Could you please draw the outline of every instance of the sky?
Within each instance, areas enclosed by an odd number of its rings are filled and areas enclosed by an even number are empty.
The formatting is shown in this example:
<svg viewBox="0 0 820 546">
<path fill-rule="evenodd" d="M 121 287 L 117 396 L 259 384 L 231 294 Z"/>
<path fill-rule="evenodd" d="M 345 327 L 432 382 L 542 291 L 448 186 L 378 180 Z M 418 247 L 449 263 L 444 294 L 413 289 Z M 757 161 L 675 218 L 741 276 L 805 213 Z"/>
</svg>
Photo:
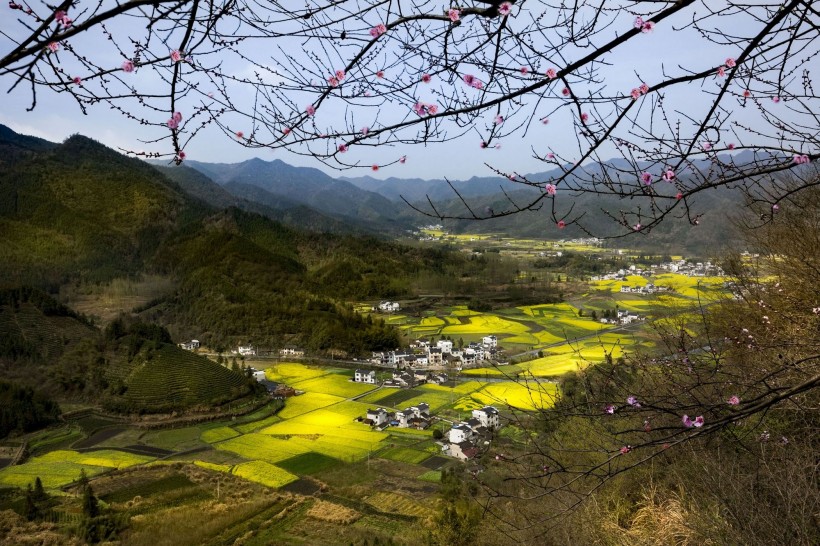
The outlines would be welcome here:
<svg viewBox="0 0 820 546">
<path fill-rule="evenodd" d="M 533 157 L 533 153 L 544 154 L 552 150 L 570 161 L 579 154 L 569 111 L 550 119 L 547 125 L 533 124 L 526 133 L 520 131 L 502 139 L 499 148 L 480 149 L 481 135 L 492 123 L 493 112 L 489 112 L 474 131 L 454 142 L 419 145 L 406 145 L 352 150 L 346 159 L 359 160 L 364 168 L 340 171 L 332 169 L 312 158 L 282 149 L 249 149 L 219 131 L 206 130 L 185 147 L 186 157 L 200 161 L 233 163 L 256 157 L 266 160 L 278 159 L 294 165 L 318 168 L 334 176 L 373 176 L 377 178 L 400 177 L 468 179 L 473 176 L 493 176 L 495 168 L 505 172 L 529 173 L 549 170 L 549 166 Z M 59 142 L 76 133 L 84 134 L 116 149 L 135 151 L 167 151 L 168 145 L 149 142 L 157 136 L 157 127 L 148 128 L 124 117 L 104 104 L 92 106 L 85 116 L 70 95 L 42 89 L 38 92 L 38 102 L 33 111 L 26 111 L 32 99 L 28 87 L 21 86 L 5 96 L 0 104 L 0 122 L 19 132 Z M 638 36 L 606 56 L 611 65 L 602 67 L 601 74 L 607 88 L 627 91 L 639 82 L 659 83 L 664 72 L 680 73 L 683 67 L 702 68 L 720 63 L 723 58 L 738 54 L 738 50 L 730 45 L 718 46 L 698 38 L 692 31 L 681 30 L 673 33 L 670 29 L 685 24 L 686 18 L 664 21 L 650 33 Z M 703 89 L 690 85 L 684 89 L 667 91 L 667 99 L 679 113 L 696 116 L 703 107 Z M 76 39 L 77 45 L 117 63 L 119 58 L 102 35 L 95 34 Z M 19 36 L 19 23 L 4 14 L 0 14 L 0 54 L 7 53 L 15 36 Z M 407 157 L 406 164 L 394 163 L 374 173 L 369 167 L 373 163 L 386 164 L 403 155 Z M 750 20 L 734 17 L 735 33 L 742 34 L 745 26 L 755 26 Z M 233 59 L 229 68 L 238 73 L 249 70 Z M 111 25 L 112 31 L 128 34 L 128 26 Z M 0 84 L 6 91 L 13 80 L 0 76 Z M 630 17 L 615 19 L 628 29 L 632 22 Z M 582 55 L 583 49 L 568 52 L 573 58 Z"/>
</svg>

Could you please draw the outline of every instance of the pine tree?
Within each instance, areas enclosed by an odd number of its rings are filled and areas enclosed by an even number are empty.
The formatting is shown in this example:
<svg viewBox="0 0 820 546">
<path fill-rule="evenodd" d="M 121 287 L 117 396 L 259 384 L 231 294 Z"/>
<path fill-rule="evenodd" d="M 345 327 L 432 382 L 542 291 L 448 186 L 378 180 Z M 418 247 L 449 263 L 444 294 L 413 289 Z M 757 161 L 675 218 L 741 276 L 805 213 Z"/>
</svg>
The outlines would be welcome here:
<svg viewBox="0 0 820 546">
<path fill-rule="evenodd" d="M 33 495 L 34 500 L 38 502 L 44 501 L 48 499 L 48 495 L 45 491 L 40 477 L 38 475 L 35 480 Z"/>
<path fill-rule="evenodd" d="M 88 518 L 96 518 L 99 514 L 99 507 L 98 500 L 94 494 L 90 485 L 87 485 L 83 491 L 83 497 L 82 504 L 83 514 Z"/>
</svg>

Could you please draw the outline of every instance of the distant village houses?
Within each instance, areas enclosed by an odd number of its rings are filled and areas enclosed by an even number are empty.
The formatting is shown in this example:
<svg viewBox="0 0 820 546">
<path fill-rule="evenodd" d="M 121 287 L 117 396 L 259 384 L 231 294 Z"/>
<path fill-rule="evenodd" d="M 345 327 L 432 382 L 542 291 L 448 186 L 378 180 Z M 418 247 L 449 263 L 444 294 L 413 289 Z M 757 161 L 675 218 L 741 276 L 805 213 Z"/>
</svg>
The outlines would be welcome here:
<svg viewBox="0 0 820 546">
<path fill-rule="evenodd" d="M 234 354 L 238 354 L 242 356 L 256 356 L 257 352 L 255 347 L 251 345 L 239 345 L 236 350 L 230 351 Z"/>
<path fill-rule="evenodd" d="M 465 421 L 453 425 L 446 435 L 442 451 L 446 455 L 463 460 L 471 459 L 477 456 L 480 452 L 479 444 L 487 445 L 491 436 L 491 432 L 500 426 L 498 410 L 492 406 L 486 406 L 479 409 L 473 410 L 471 418 Z"/>
<path fill-rule="evenodd" d="M 354 381 L 361 383 L 376 384 L 376 372 L 372 371 L 356 369 L 354 375 Z"/>
<path fill-rule="evenodd" d="M 200 348 L 200 344 L 199 340 L 194 339 L 187 342 L 180 343 L 178 346 L 183 349 L 190 351 L 194 351 Z"/>
<path fill-rule="evenodd" d="M 387 313 L 396 312 L 400 310 L 400 304 L 396 302 L 383 301 L 378 304 L 378 310 L 382 312 Z"/>
<path fill-rule="evenodd" d="M 293 347 L 286 347 L 279 350 L 280 356 L 297 357 L 302 357 L 305 355 L 305 351 L 301 349 Z"/>
</svg>

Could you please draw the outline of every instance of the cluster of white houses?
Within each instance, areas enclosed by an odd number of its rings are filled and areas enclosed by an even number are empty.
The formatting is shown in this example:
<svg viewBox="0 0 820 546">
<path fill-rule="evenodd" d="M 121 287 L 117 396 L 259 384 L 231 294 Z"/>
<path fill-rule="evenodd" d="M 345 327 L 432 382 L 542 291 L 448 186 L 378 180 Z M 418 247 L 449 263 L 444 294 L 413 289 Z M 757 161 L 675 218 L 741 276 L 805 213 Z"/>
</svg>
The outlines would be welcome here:
<svg viewBox="0 0 820 546">
<path fill-rule="evenodd" d="M 363 422 L 381 430 L 389 426 L 404 428 L 426 429 L 430 426 L 431 418 L 429 411 L 429 404 L 422 402 L 417 405 L 409 407 L 401 411 L 391 412 L 383 408 L 369 409 Z"/>
<path fill-rule="evenodd" d="M 471 459 L 477 456 L 481 451 L 479 444 L 489 442 L 492 432 L 500 427 L 498 410 L 492 406 L 472 410 L 472 417 L 466 421 L 453 425 L 446 435 L 446 441 L 442 448 L 442 453 L 464 460 Z"/>
<path fill-rule="evenodd" d="M 409 388 L 426 383 L 444 384 L 450 379 L 446 373 L 434 373 L 423 370 L 407 371 L 395 370 L 392 375 L 392 378 L 385 380 L 382 384 L 383 387 L 390 388 Z M 377 384 L 376 372 L 371 370 L 364 370 L 356 369 L 354 373 L 354 382 L 373 384 Z"/>
<path fill-rule="evenodd" d="M 378 304 L 378 310 L 383 313 L 387 313 L 396 312 L 400 310 L 400 304 L 396 302 L 387 301 L 383 301 Z M 375 306 L 371 308 L 371 311 L 376 311 L 377 307 Z"/>
<path fill-rule="evenodd" d="M 592 280 L 625 280 L 626 276 L 634 275 L 638 276 L 651 277 L 662 272 L 668 272 L 680 274 L 692 277 L 715 276 L 723 276 L 724 272 L 719 266 L 709 261 L 703 262 L 688 262 L 685 260 L 678 260 L 657 265 L 653 264 L 647 269 L 643 269 L 637 266 L 632 265 L 627 268 L 601 276 L 592 277 Z M 667 289 L 669 287 L 654 287 L 656 291 Z"/>
<path fill-rule="evenodd" d="M 636 313 L 630 311 L 618 309 L 617 312 L 617 316 L 613 316 L 612 318 L 607 318 L 605 317 L 600 319 L 600 322 L 604 324 L 618 324 L 623 325 L 632 323 L 644 319 Z"/>
<path fill-rule="evenodd" d="M 438 340 L 434 347 L 430 342 L 419 340 L 406 349 L 401 349 L 385 352 L 373 352 L 369 362 L 377 366 L 396 369 L 409 368 L 439 368 L 449 364 L 459 369 L 478 365 L 485 361 L 496 360 L 498 353 L 498 342 L 495 334 L 483 338 L 481 343 L 473 342 L 467 346 L 460 349 L 455 347 L 451 340 Z"/>
</svg>

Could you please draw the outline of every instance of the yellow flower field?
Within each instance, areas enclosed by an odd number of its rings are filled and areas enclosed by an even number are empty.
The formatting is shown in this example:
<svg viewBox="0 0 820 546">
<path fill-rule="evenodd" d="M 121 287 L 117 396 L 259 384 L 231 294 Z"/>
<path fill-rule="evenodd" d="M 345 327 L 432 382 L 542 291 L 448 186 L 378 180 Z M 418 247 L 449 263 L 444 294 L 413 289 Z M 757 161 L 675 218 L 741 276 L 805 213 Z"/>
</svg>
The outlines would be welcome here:
<svg viewBox="0 0 820 546">
<path fill-rule="evenodd" d="M 224 426 L 207 430 L 202 432 L 201 437 L 202 440 L 208 443 L 214 443 L 226 440 L 238 436 L 240 433 L 230 427 Z"/>
<path fill-rule="evenodd" d="M 293 388 L 310 392 L 328 394 L 348 398 L 363 394 L 376 388 L 376 386 L 363 383 L 358 383 L 351 381 L 352 375 L 331 374 L 326 375 L 297 382 L 290 384 Z"/>
<path fill-rule="evenodd" d="M 308 392 L 302 395 L 286 398 L 285 406 L 277 415 L 283 419 L 289 419 L 309 412 L 344 401 L 343 397 L 315 392 Z"/>
<path fill-rule="evenodd" d="M 298 479 L 299 477 L 276 466 L 260 461 L 251 461 L 237 465 L 233 468 L 232 473 L 243 478 L 271 487 L 280 487 L 285 485 Z"/>
<path fill-rule="evenodd" d="M 119 469 L 152 461 L 155 458 L 111 450 L 103 450 L 86 453 L 64 450 L 58 450 L 31 459 L 24 464 L 6 468 L 0 471 L 0 484 L 22 487 L 34 482 L 36 477 L 40 477 L 45 487 L 54 488 L 73 482 L 79 477 L 80 472 L 83 468 L 87 475 L 92 476 L 113 469 Z"/>
</svg>

